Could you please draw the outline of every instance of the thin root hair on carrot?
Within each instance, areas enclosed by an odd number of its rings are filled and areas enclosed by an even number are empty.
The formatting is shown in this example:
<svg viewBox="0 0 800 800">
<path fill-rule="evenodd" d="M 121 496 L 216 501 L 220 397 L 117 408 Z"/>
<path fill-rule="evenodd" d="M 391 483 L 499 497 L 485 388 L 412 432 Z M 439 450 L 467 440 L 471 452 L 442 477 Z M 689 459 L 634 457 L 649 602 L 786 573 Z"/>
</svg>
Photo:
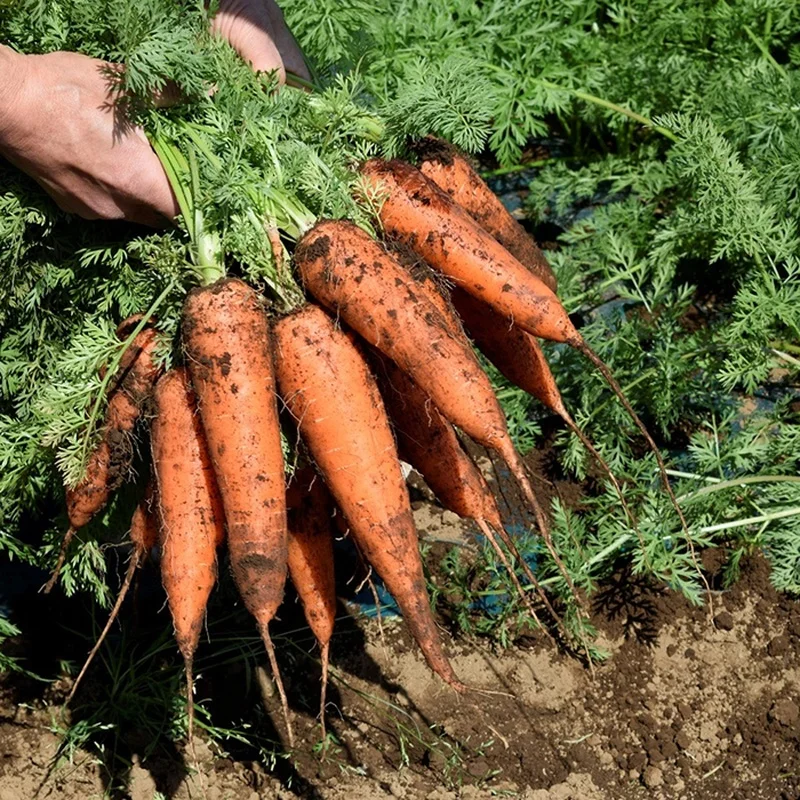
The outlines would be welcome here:
<svg viewBox="0 0 800 800">
<path fill-rule="evenodd" d="M 107 621 L 96 642 L 89 653 L 64 702 L 63 707 L 67 708 L 73 699 L 84 677 L 96 655 L 99 651 L 120 611 L 133 580 L 136 570 L 139 565 L 141 556 L 140 551 L 135 550 L 131 556 L 127 571 L 116 600 L 111 610 Z"/>
<path fill-rule="evenodd" d="M 289 746 L 293 748 L 295 743 L 293 726 L 291 720 L 287 697 L 282 679 L 273 644 L 267 626 L 260 626 L 260 634 L 265 647 L 273 676 L 279 695 L 286 727 L 287 735 Z"/>
<path fill-rule="evenodd" d="M 612 484 L 625 514 L 636 535 L 641 548 L 645 564 L 650 567 L 650 561 L 647 555 L 644 540 L 635 518 L 625 498 L 621 487 L 611 468 L 588 437 L 567 412 L 565 409 L 562 418 L 571 431 L 577 436 L 583 446 L 597 462 Z"/>
<path fill-rule="evenodd" d="M 528 596 L 525 592 L 520 582 L 512 565 L 503 551 L 489 525 L 483 520 L 476 520 L 479 529 L 490 544 L 500 560 L 513 583 L 516 591 L 518 595 L 522 600 L 534 621 L 554 645 L 555 641 L 550 632 L 543 624 L 539 618 Z"/>
<path fill-rule="evenodd" d="M 60 576 L 61 571 L 65 562 L 68 549 L 77 532 L 75 527 L 71 525 L 68 529 L 63 538 L 61 543 L 57 560 L 52 573 L 49 579 L 43 586 L 40 591 L 46 594 L 50 593 L 56 584 Z"/>
</svg>

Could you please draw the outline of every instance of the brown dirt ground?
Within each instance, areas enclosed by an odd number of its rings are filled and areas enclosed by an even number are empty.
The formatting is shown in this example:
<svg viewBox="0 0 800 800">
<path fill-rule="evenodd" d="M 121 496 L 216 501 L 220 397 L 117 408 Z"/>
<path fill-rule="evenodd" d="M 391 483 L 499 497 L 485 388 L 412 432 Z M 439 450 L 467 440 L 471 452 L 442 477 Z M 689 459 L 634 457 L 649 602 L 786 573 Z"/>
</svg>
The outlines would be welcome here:
<svg viewBox="0 0 800 800">
<path fill-rule="evenodd" d="M 751 558 L 735 588 L 715 594 L 715 620 L 681 598 L 621 574 L 602 589 L 593 605 L 594 620 L 611 657 L 594 674 L 544 640 L 505 650 L 461 638 L 448 646 L 456 671 L 469 685 L 496 692 L 458 697 L 433 677 L 398 620 L 384 620 L 382 634 L 376 620 L 361 620 L 339 633 L 332 661 L 339 677 L 333 681 L 329 723 L 339 742 L 322 755 L 311 747 L 319 739 L 312 712 L 294 713 L 300 747 L 280 762 L 272 775 L 251 756 L 221 752 L 218 746 L 197 742 L 195 759 L 160 749 L 143 762 L 133 747 L 125 791 L 107 791 L 102 752 L 79 751 L 53 762 L 60 738 L 51 731 L 57 714 L 52 701 L 69 687 L 66 681 L 23 705 L 15 704 L 13 692 L 5 686 L 0 704 L 0 800 L 115 797 L 148 800 L 164 797 L 239 800 L 304 797 L 331 800 L 389 798 L 444 800 L 519 797 L 529 800 L 712 800 L 718 798 L 769 800 L 800 798 L 800 673 L 796 658 L 800 637 L 800 604 L 773 591 L 764 559 Z M 417 523 L 428 540 L 463 540 L 463 530 L 452 516 L 426 503 L 417 503 Z M 711 574 L 720 567 L 720 554 L 709 553 L 705 560 Z M 290 694 L 301 686 L 301 675 L 286 675 Z M 276 700 L 264 699 L 273 720 L 281 719 Z M 223 680 L 238 686 L 236 674 L 228 670 Z"/>
</svg>

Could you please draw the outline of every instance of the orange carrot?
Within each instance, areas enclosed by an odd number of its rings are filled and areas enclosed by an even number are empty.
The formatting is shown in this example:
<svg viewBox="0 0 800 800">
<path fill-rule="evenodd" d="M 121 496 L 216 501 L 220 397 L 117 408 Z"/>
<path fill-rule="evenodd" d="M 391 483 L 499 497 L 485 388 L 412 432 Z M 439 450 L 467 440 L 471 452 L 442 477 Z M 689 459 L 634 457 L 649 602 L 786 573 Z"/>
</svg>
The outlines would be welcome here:
<svg viewBox="0 0 800 800">
<path fill-rule="evenodd" d="M 374 352 L 376 363 L 375 372 L 388 415 L 394 426 L 400 458 L 418 469 L 432 491 L 446 508 L 462 517 L 484 521 L 496 528 L 502 527 L 502 521 L 494 499 L 483 477 L 463 450 L 452 426 L 442 415 L 431 399 L 413 380 L 388 358 Z"/>
<path fill-rule="evenodd" d="M 287 490 L 288 520 L 288 562 L 289 574 L 302 604 L 306 619 L 320 647 L 322 669 L 320 703 L 320 721 L 323 739 L 325 736 L 325 714 L 330 642 L 335 622 L 336 602 L 333 554 L 332 515 L 333 510 L 330 495 L 322 480 L 310 466 L 294 472 Z"/>
<path fill-rule="evenodd" d="M 445 508 L 462 517 L 474 520 L 481 532 L 487 539 L 511 578 L 519 595 L 526 604 L 533 618 L 548 635 L 520 584 L 515 571 L 497 541 L 493 531 L 497 531 L 513 555 L 521 565 L 558 625 L 561 621 L 540 586 L 538 581 L 506 532 L 494 497 L 480 472 L 463 449 L 451 424 L 443 417 L 430 398 L 416 383 L 389 359 L 373 351 L 377 363 L 375 371 L 388 414 L 394 426 L 400 457 L 418 470 L 431 490 Z"/>
<path fill-rule="evenodd" d="M 599 370 L 645 439 L 656 458 L 664 486 L 686 534 L 687 545 L 700 575 L 704 579 L 697 563 L 685 518 L 672 489 L 660 451 L 607 366 L 589 346 L 573 325 L 566 311 L 554 293 L 538 278 L 530 272 L 447 195 L 417 169 L 403 162 L 374 159 L 361 166 L 364 180 L 384 201 L 380 211 L 380 219 L 387 233 L 410 247 L 433 267 L 442 272 L 468 293 L 488 304 L 528 333 L 553 341 L 566 343 L 583 353 Z"/>
<path fill-rule="evenodd" d="M 53 573 L 43 589 L 46 593 L 50 592 L 57 581 L 66 556 L 67 549 L 77 531 L 89 523 L 106 504 L 111 494 L 129 476 L 133 451 L 130 436 L 139 418 L 142 406 L 149 396 L 161 370 L 156 361 L 157 333 L 153 328 L 144 328 L 125 353 L 111 388 L 101 441 L 89 457 L 84 477 L 77 486 L 66 490 L 66 502 L 70 526 L 64 537 Z M 126 322 L 117 330 L 123 335 L 127 329 Z"/>
<path fill-rule="evenodd" d="M 340 316 L 369 343 L 393 360 L 429 394 L 445 417 L 483 444 L 498 451 L 514 470 L 522 472 L 518 457 L 508 436 L 505 420 L 488 380 L 471 351 L 450 332 L 450 327 L 439 311 L 418 288 L 409 274 L 376 242 L 357 226 L 344 221 L 327 221 L 318 224 L 305 236 L 296 249 L 295 260 L 307 288 L 314 296 Z"/>
<path fill-rule="evenodd" d="M 507 210 L 500 200 L 468 162 L 451 144 L 428 136 L 414 148 L 421 158 L 419 170 L 444 191 L 480 225 L 511 253 L 514 257 L 555 292 L 557 288 L 557 281 L 544 254 L 533 238 Z"/>
<path fill-rule="evenodd" d="M 490 383 L 470 348 L 450 331 L 450 326 L 437 309 L 416 286 L 410 275 L 376 242 L 359 227 L 344 221 L 320 222 L 303 237 L 295 252 L 295 262 L 309 291 L 324 304 L 333 309 L 368 342 L 389 357 L 418 383 L 448 420 L 484 446 L 497 451 L 521 486 L 532 509 L 548 549 L 570 589 L 573 584 L 553 544 L 545 517 L 509 435 L 505 418 Z"/>
<path fill-rule="evenodd" d="M 379 217 L 387 233 L 410 247 L 431 266 L 442 272 L 462 288 L 493 306 L 526 330 L 543 338 L 579 346 L 582 340 L 556 295 L 538 278 L 530 272 L 447 195 L 417 169 L 403 162 L 374 160 L 363 165 L 361 172 L 368 186 L 375 190 L 383 201 Z"/>
<path fill-rule="evenodd" d="M 542 350 L 535 337 L 513 324 L 491 307 L 457 287 L 452 294 L 452 301 L 478 347 L 509 381 L 533 396 L 560 417 L 598 463 L 613 485 L 626 515 L 639 536 L 643 549 L 644 545 L 635 520 L 616 476 L 590 440 L 567 411 L 555 380 Z"/>
<path fill-rule="evenodd" d="M 197 400 L 185 369 L 180 367 L 169 372 L 159 380 L 154 391 L 155 415 L 151 427 L 151 444 L 159 513 L 159 541 L 161 549 L 161 573 L 175 630 L 178 647 L 184 659 L 187 685 L 188 733 L 191 743 L 193 731 L 193 657 L 198 645 L 208 600 L 217 576 L 216 541 L 224 524 L 224 515 L 214 472 L 197 409 Z"/>
<path fill-rule="evenodd" d="M 133 549 L 125 576 L 116 600 L 106 623 L 75 681 L 63 705 L 68 706 L 74 697 L 81 682 L 117 617 L 133 580 L 137 568 L 144 563 L 151 549 L 156 545 L 158 537 L 158 528 L 153 508 L 154 496 L 154 486 L 151 479 L 146 488 L 144 495 L 136 507 L 131 521 L 130 538 Z"/>
<path fill-rule="evenodd" d="M 542 404 L 562 418 L 569 428 L 576 433 L 587 448 L 601 463 L 605 463 L 571 417 L 564 405 L 561 395 L 543 352 L 536 338 L 505 318 L 494 309 L 457 287 L 452 294 L 453 303 L 478 347 L 510 382 L 537 398 Z"/>
<path fill-rule="evenodd" d="M 559 415 L 566 413 L 561 396 L 543 353 L 535 337 L 510 321 L 490 306 L 457 287 L 450 295 L 455 308 L 478 347 L 509 381 L 534 396 L 544 405 Z"/>
<path fill-rule="evenodd" d="M 281 697 L 290 745 L 294 740 L 288 710 L 288 705 L 268 627 L 282 601 L 287 569 L 287 538 L 284 469 L 278 421 L 269 328 L 264 308 L 257 292 L 237 279 L 222 279 L 213 284 L 192 290 L 185 301 L 182 329 L 188 365 L 223 502 L 227 524 L 227 538 L 233 576 L 246 607 L 256 619 Z"/>
<path fill-rule="evenodd" d="M 429 604 L 407 489 L 402 475 L 393 438 L 375 381 L 357 349 L 320 308 L 308 305 L 280 320 L 274 327 L 276 369 L 281 396 L 294 417 L 304 441 L 333 496 L 347 518 L 354 541 L 392 593 L 431 668 L 448 684 L 459 691 L 464 689 L 445 656 Z"/>
<path fill-rule="evenodd" d="M 471 345 L 467 337 L 461 320 L 450 299 L 450 289 L 438 274 L 433 271 L 426 263 L 418 258 L 413 262 L 408 260 L 407 254 L 397 248 L 396 243 L 388 242 L 389 250 L 414 280 L 414 288 L 432 304 L 442 316 L 450 333 L 463 344 L 471 349 Z"/>
</svg>

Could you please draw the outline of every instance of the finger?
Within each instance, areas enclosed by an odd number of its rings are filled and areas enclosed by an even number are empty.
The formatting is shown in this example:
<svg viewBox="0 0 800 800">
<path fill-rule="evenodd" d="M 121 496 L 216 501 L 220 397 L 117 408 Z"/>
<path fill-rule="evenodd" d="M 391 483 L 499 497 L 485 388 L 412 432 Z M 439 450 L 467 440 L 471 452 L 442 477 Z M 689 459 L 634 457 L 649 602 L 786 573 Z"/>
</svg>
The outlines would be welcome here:
<svg viewBox="0 0 800 800">
<path fill-rule="evenodd" d="M 155 227 L 163 227 L 177 217 L 181 211 L 174 193 L 161 165 L 157 160 L 157 169 L 153 169 L 144 179 L 141 188 L 143 195 L 141 199 L 142 211 L 134 210 L 135 216 L 146 218 L 145 224 L 149 224 Z M 130 218 L 126 212 L 126 217 Z"/>
<path fill-rule="evenodd" d="M 280 54 L 287 73 L 292 73 L 310 82 L 311 75 L 306 64 L 303 53 L 285 21 L 283 12 L 274 0 L 265 0 L 266 9 L 270 19 L 273 40 Z"/>
<path fill-rule="evenodd" d="M 270 16 L 263 3 L 232 3 L 230 8 L 224 6 L 217 14 L 212 23 L 212 31 L 226 39 L 246 62 L 250 64 L 256 72 L 276 72 L 280 84 L 285 83 L 286 73 L 281 55 L 274 41 Z"/>
<path fill-rule="evenodd" d="M 125 219 L 154 227 L 163 228 L 180 213 L 180 208 L 167 176 L 158 158 L 141 130 L 135 131 L 143 141 L 127 158 L 136 168 L 131 172 L 129 184 L 124 187 L 119 203 L 124 215 Z"/>
</svg>

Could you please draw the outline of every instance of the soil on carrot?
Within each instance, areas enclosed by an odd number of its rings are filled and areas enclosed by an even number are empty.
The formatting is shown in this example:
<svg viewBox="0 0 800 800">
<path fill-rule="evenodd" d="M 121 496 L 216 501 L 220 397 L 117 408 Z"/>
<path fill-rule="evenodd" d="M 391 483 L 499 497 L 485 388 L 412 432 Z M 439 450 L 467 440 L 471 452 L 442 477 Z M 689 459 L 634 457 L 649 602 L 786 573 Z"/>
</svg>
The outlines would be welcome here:
<svg viewBox="0 0 800 800">
<path fill-rule="evenodd" d="M 456 671 L 475 691 L 460 698 L 433 676 L 398 619 L 346 619 L 334 637 L 328 722 L 335 739 L 323 749 L 314 717 L 319 671 L 314 661 L 283 648 L 286 688 L 293 700 L 298 748 L 278 754 L 271 771 L 260 764 L 256 748 L 230 740 L 225 749 L 198 741 L 194 754 L 144 740 L 135 730 L 120 732 L 113 752 L 78 749 L 53 761 L 60 743 L 57 704 L 70 686 L 66 679 L 44 688 L 6 677 L 0 707 L 0 799 L 112 797 L 146 800 L 159 797 L 247 800 L 302 797 L 347 800 L 387 797 L 444 800 L 519 797 L 536 800 L 714 799 L 769 800 L 800 797 L 800 605 L 771 588 L 767 562 L 756 556 L 744 564 L 741 580 L 730 590 L 714 592 L 714 618 L 679 597 L 620 571 L 593 600 L 593 616 L 610 659 L 596 667 L 594 679 L 585 667 L 536 637 L 511 649 L 494 648 L 485 641 L 457 638 L 448 645 Z M 241 664 L 206 669 L 197 686 L 215 724 L 248 722 L 255 727 L 275 724 L 268 735 L 279 740 L 283 731 L 278 700 L 264 675 L 250 682 Z M 455 517 L 421 500 L 415 512 L 422 536 L 442 547 L 444 542 L 467 542 L 468 532 Z M 706 553 L 704 563 L 711 576 L 721 570 L 724 552 Z M 294 610 L 283 615 L 289 625 Z"/>
</svg>

